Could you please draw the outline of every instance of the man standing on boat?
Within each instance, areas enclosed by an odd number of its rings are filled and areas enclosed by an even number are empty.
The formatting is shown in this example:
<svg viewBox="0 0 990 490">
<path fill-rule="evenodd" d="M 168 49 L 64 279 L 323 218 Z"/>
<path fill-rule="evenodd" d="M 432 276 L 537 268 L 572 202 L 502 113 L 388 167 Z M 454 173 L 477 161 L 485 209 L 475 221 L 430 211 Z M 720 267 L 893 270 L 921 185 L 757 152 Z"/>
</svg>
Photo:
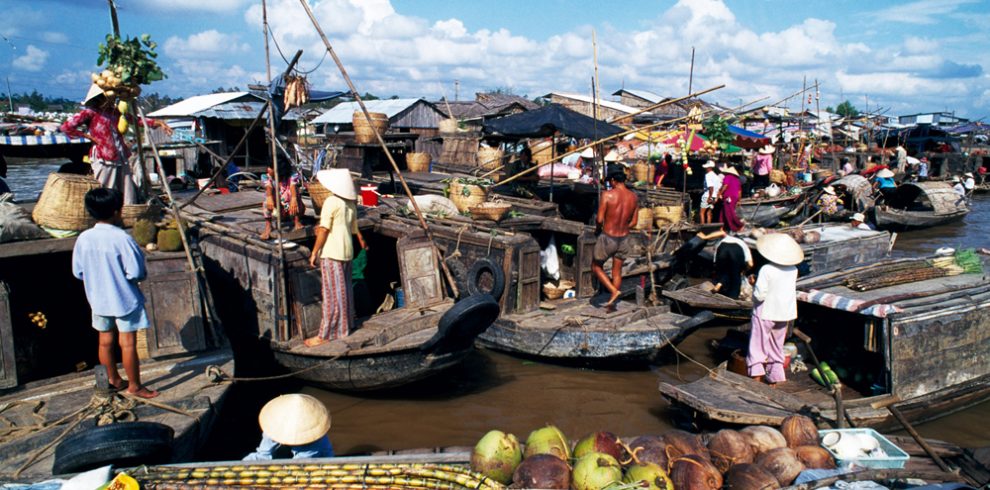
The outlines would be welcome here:
<svg viewBox="0 0 990 490">
<path fill-rule="evenodd" d="M 751 331 L 747 359 L 748 374 L 755 379 L 764 380 L 772 385 L 785 381 L 783 345 L 787 335 L 788 323 L 797 318 L 796 283 L 798 272 L 795 266 L 803 261 L 804 255 L 800 245 L 789 235 L 782 233 L 773 233 L 761 236 L 757 241 L 757 251 L 770 262 L 761 267 L 757 278 L 750 277 L 750 282 L 754 284 L 753 295 L 754 306 L 751 321 Z"/>
<path fill-rule="evenodd" d="M 305 340 L 305 345 L 311 347 L 346 336 L 353 330 L 355 311 L 353 294 L 351 261 L 354 256 L 351 234 L 356 234 L 361 247 L 367 248 L 357 226 L 356 191 L 348 169 L 320 170 L 316 176 L 317 180 L 332 193 L 323 203 L 319 225 L 316 231 L 316 240 L 310 259 L 310 265 L 316 267 L 319 262 L 322 274 L 323 317 L 318 335 Z"/>
<path fill-rule="evenodd" d="M 628 236 L 631 228 L 637 221 L 638 197 L 625 186 L 626 176 L 623 165 L 614 164 L 608 167 L 606 179 L 611 189 L 602 193 L 596 220 L 600 233 L 594 249 L 593 258 L 593 270 L 599 281 L 611 295 L 605 306 L 607 310 L 613 311 L 620 295 L 623 261 L 630 252 L 631 246 Z M 612 278 L 608 277 L 603 266 L 608 258 L 612 258 Z"/>
</svg>

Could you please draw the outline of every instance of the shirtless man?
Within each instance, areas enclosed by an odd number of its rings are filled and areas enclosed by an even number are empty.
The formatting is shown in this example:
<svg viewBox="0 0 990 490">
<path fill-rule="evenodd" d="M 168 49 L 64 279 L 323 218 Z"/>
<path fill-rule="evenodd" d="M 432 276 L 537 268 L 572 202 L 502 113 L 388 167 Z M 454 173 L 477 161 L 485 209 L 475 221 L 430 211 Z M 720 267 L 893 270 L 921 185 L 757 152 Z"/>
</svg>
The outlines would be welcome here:
<svg viewBox="0 0 990 490">
<path fill-rule="evenodd" d="M 593 256 L 593 271 L 600 282 L 611 294 L 609 301 L 605 305 L 607 310 L 614 311 L 616 302 L 620 296 L 621 274 L 623 261 L 630 251 L 628 236 L 631 228 L 637 221 L 638 200 L 636 195 L 625 186 L 626 176 L 621 166 L 610 166 L 606 179 L 613 189 L 603 192 L 597 215 L 596 222 L 601 231 L 596 243 Z M 611 257 L 613 259 L 612 268 L 612 278 L 608 277 L 602 265 Z"/>
</svg>

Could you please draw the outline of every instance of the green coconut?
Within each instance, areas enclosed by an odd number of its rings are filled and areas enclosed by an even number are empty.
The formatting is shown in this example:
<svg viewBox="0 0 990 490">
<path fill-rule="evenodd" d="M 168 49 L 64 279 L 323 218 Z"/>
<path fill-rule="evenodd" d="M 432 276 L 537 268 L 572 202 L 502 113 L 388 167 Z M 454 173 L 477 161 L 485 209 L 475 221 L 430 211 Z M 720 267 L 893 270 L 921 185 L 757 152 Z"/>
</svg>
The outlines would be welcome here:
<svg viewBox="0 0 990 490">
<path fill-rule="evenodd" d="M 571 485 L 574 490 L 602 490 L 611 485 L 622 481 L 623 476 L 621 466 L 617 460 L 608 454 L 592 452 L 586 455 L 577 461 L 572 472 Z"/>
<path fill-rule="evenodd" d="M 131 232 L 134 239 L 140 246 L 145 247 L 150 243 L 156 242 L 158 229 L 152 221 L 144 219 L 139 219 L 134 225 Z"/>
<path fill-rule="evenodd" d="M 573 458 L 579 459 L 585 455 L 594 452 L 599 452 L 609 454 L 621 462 L 625 457 L 625 452 L 617 436 L 610 432 L 600 431 L 589 435 L 579 441 L 575 446 L 573 452 Z"/>
<path fill-rule="evenodd" d="M 483 436 L 475 446 L 471 456 L 471 467 L 473 471 L 478 472 L 492 479 L 508 485 L 512 480 L 513 473 L 522 460 L 522 452 L 517 438 L 513 435 L 497 430 L 492 430 Z"/>
<path fill-rule="evenodd" d="M 178 229 L 166 229 L 164 230 L 160 230 L 157 235 L 157 242 L 159 250 L 166 252 L 170 252 L 179 251 L 183 249 L 181 238 Z"/>
<path fill-rule="evenodd" d="M 650 490 L 673 490 L 673 484 L 665 470 L 658 465 L 651 463 L 640 463 L 628 467 L 623 477 L 623 482 L 629 484 L 637 484 L 642 488 Z"/>
<path fill-rule="evenodd" d="M 560 429 L 552 425 L 546 425 L 548 426 L 532 431 L 526 440 L 525 457 L 529 457 L 538 454 L 550 454 L 568 462 L 570 458 L 570 452 L 569 445 L 566 438 Z"/>
</svg>

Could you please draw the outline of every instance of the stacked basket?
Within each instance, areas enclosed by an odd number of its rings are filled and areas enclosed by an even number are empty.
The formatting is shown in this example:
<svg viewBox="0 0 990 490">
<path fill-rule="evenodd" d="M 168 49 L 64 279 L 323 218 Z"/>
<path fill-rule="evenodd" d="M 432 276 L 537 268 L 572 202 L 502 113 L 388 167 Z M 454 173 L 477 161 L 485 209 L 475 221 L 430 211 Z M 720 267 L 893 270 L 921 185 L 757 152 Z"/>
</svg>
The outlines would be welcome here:
<svg viewBox="0 0 990 490">
<path fill-rule="evenodd" d="M 672 206 L 657 206 L 653 208 L 653 214 L 657 225 L 661 226 L 669 224 L 675 224 L 681 221 L 683 214 L 683 205 L 674 205 Z"/>
<path fill-rule="evenodd" d="M 59 230 L 82 231 L 94 226 L 95 220 L 86 212 L 84 199 L 87 191 L 100 187 L 100 183 L 90 176 L 60 173 L 51 173 L 48 178 L 43 191 L 33 211 L 32 216 L 35 222 L 40 226 Z"/>
<path fill-rule="evenodd" d="M 472 218 L 478 220 L 483 220 L 500 221 L 504 216 L 512 207 L 510 204 L 501 202 L 483 202 L 469 208 Z"/>
<path fill-rule="evenodd" d="M 122 211 L 122 221 L 125 228 L 133 227 L 137 221 L 144 219 L 153 222 L 161 220 L 162 206 L 156 201 L 145 204 L 124 205 Z"/>
<path fill-rule="evenodd" d="M 492 170 L 500 166 L 503 154 L 502 150 L 485 146 L 481 146 L 478 151 L 478 165 L 482 168 L 488 170 Z"/>
<path fill-rule="evenodd" d="M 430 168 L 431 158 L 429 153 L 417 152 L 411 152 L 406 154 L 406 160 L 407 170 L 410 172 L 421 172 L 426 173 L 430 172 Z"/>
<path fill-rule="evenodd" d="M 352 121 L 354 129 L 355 141 L 360 144 L 369 144 L 377 142 L 376 133 L 379 135 L 384 135 L 389 126 L 389 120 L 387 115 L 383 113 L 369 113 L 371 121 L 370 124 L 362 111 L 355 111 L 352 116 Z"/>
<path fill-rule="evenodd" d="M 652 185 L 654 179 L 655 169 L 653 165 L 641 161 L 632 166 L 635 182 L 645 182 Z"/>
<path fill-rule="evenodd" d="M 449 197 L 460 212 L 469 212 L 471 208 L 485 202 L 487 199 L 488 192 L 486 188 L 479 185 L 459 183 L 455 180 L 450 182 L 449 189 Z"/>
</svg>

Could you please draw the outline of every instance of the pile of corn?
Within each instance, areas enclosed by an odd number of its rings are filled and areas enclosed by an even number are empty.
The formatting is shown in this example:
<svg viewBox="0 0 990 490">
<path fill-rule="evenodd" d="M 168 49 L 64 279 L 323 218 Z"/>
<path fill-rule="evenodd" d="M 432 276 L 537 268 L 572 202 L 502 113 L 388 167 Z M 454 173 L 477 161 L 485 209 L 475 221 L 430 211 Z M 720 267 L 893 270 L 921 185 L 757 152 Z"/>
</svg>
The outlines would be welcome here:
<svg viewBox="0 0 990 490">
<path fill-rule="evenodd" d="M 470 489 L 487 490 L 505 490 L 504 485 L 461 466 L 432 464 L 246 464 L 244 465 L 189 468 L 173 467 L 146 467 L 132 473 L 143 489 L 170 490 L 182 490 L 207 487 L 212 488 L 274 487 L 329 488 L 344 490 L 383 490 L 387 489 L 454 490 Z"/>
</svg>

